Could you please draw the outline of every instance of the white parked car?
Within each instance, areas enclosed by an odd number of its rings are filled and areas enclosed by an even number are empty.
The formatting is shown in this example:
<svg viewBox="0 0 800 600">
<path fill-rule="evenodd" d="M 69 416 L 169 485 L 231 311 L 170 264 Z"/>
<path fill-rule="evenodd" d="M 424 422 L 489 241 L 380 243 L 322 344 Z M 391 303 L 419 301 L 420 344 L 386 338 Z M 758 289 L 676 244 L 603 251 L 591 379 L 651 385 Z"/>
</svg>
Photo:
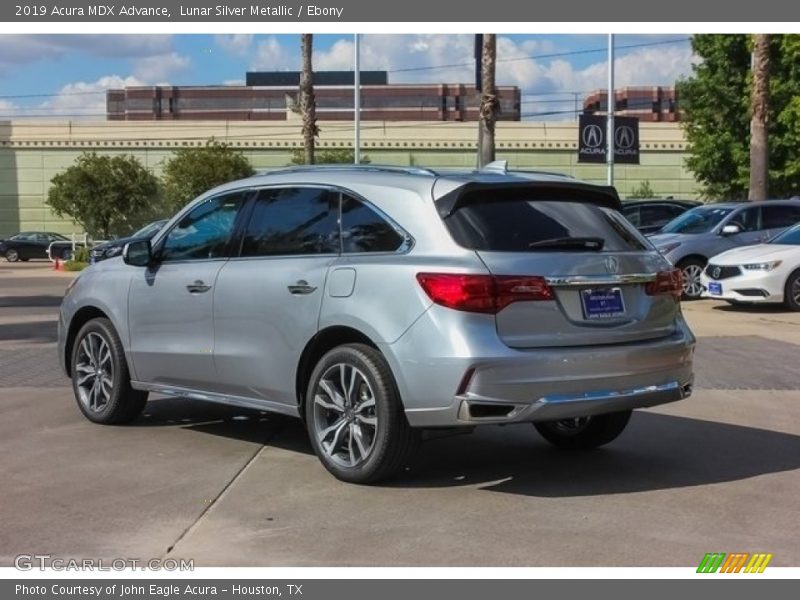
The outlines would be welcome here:
<svg viewBox="0 0 800 600">
<path fill-rule="evenodd" d="M 789 310 L 800 311 L 800 223 L 773 238 L 767 243 L 737 248 L 719 254 L 711 258 L 701 277 L 704 297 L 725 300 L 733 304 L 744 303 L 784 303 Z"/>
</svg>

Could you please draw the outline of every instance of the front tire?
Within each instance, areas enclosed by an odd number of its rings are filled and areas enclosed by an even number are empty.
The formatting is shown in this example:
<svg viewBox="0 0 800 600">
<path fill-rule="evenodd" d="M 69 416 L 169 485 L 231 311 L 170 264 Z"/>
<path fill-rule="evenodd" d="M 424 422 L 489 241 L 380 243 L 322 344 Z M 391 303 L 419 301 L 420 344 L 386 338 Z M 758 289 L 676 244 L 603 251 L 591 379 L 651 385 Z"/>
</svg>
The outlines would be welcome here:
<svg viewBox="0 0 800 600">
<path fill-rule="evenodd" d="M 96 318 L 86 323 L 79 331 L 73 344 L 71 362 L 71 370 L 74 396 L 83 415 L 92 422 L 104 424 L 122 424 L 131 422 L 141 413 L 147 400 L 147 392 L 131 389 L 130 378 L 122 344 L 111 322 L 105 318 Z"/>
<path fill-rule="evenodd" d="M 681 269 L 683 277 L 683 298 L 689 300 L 695 300 L 700 299 L 703 289 L 701 282 L 701 275 L 706 264 L 703 260 L 696 258 L 692 258 L 679 262 L 677 266 Z"/>
<path fill-rule="evenodd" d="M 632 411 L 624 411 L 620 412 L 558 421 L 538 422 L 534 423 L 535 428 L 547 441 L 559 448 L 571 450 L 586 450 L 595 448 L 609 443 L 618 437 L 628 424 Z"/>
<path fill-rule="evenodd" d="M 800 311 L 800 268 L 789 275 L 785 286 L 784 295 L 784 304 L 787 309 L 794 311 Z"/>
<path fill-rule="evenodd" d="M 5 257 L 8 262 L 17 262 L 19 259 L 19 254 L 17 250 L 13 249 L 8 249 L 5 254 Z"/>
<path fill-rule="evenodd" d="M 408 461 L 416 449 L 421 435 L 409 426 L 395 382 L 388 364 L 379 350 L 363 344 L 346 344 L 333 349 L 321 358 L 311 375 L 305 399 L 305 416 L 310 439 L 315 452 L 325 468 L 339 480 L 361 484 L 374 483 L 394 476 Z"/>
</svg>

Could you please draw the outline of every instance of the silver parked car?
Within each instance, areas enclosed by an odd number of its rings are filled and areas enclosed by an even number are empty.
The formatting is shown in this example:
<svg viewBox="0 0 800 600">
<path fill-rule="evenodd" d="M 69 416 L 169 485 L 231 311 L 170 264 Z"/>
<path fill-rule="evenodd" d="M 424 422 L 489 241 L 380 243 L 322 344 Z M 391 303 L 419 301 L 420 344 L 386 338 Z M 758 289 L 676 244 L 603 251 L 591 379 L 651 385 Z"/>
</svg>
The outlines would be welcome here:
<svg viewBox="0 0 800 600">
<path fill-rule="evenodd" d="M 326 469 L 342 480 L 364 483 L 389 477 L 406 463 L 424 428 L 467 428 L 483 424 L 532 423 L 547 440 L 563 448 L 592 448 L 612 441 L 624 430 L 633 409 L 678 400 L 691 394 L 694 339 L 680 311 L 681 275 L 621 216 L 616 191 L 555 175 L 511 173 L 499 166 L 478 172 L 444 174 L 417 168 L 366 167 L 300 167 L 259 175 L 214 189 L 185 207 L 153 239 L 128 243 L 121 255 L 86 269 L 66 293 L 59 319 L 59 360 L 72 380 L 78 405 L 86 418 L 99 423 L 126 423 L 138 417 L 150 392 L 221 402 L 296 416 L 305 420 L 313 447 Z"/>
<path fill-rule="evenodd" d="M 697 299 L 703 292 L 701 276 L 709 258 L 736 247 L 764 243 L 787 228 L 800 221 L 800 199 L 772 200 L 758 203 L 740 202 L 710 204 L 689 210 L 665 225 L 658 234 L 653 235 L 649 239 L 672 263 L 682 270 L 684 285 L 684 298 Z"/>
</svg>

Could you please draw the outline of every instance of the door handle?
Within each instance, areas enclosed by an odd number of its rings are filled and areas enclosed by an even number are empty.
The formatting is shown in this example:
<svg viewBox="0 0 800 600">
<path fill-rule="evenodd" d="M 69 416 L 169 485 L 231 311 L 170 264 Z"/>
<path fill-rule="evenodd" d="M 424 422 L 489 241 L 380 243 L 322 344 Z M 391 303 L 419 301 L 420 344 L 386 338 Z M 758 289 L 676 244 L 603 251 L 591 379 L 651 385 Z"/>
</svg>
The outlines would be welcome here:
<svg viewBox="0 0 800 600">
<path fill-rule="evenodd" d="M 189 292 L 194 294 L 207 292 L 211 289 L 211 285 L 206 284 L 201 280 L 197 280 L 192 283 L 186 285 L 186 288 Z"/>
<path fill-rule="evenodd" d="M 309 285 L 307 281 L 303 280 L 298 280 L 295 285 L 291 285 L 287 286 L 290 293 L 294 295 L 305 295 L 313 293 L 318 287 Z"/>
</svg>

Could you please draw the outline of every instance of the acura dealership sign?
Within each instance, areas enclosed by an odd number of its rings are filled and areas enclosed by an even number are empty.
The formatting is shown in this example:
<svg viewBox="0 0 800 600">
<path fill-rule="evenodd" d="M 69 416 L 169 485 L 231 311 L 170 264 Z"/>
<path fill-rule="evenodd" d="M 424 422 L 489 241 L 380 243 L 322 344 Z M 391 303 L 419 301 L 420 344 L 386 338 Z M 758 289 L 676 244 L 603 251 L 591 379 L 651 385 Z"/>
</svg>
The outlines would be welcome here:
<svg viewBox="0 0 800 600">
<path fill-rule="evenodd" d="M 578 162 L 605 163 L 607 147 L 606 136 L 606 117 L 594 115 L 580 115 L 578 149 Z M 638 119 L 633 117 L 615 117 L 614 122 L 615 129 L 614 138 L 614 145 L 615 163 L 634 164 L 639 164 L 639 136 Z"/>
</svg>

